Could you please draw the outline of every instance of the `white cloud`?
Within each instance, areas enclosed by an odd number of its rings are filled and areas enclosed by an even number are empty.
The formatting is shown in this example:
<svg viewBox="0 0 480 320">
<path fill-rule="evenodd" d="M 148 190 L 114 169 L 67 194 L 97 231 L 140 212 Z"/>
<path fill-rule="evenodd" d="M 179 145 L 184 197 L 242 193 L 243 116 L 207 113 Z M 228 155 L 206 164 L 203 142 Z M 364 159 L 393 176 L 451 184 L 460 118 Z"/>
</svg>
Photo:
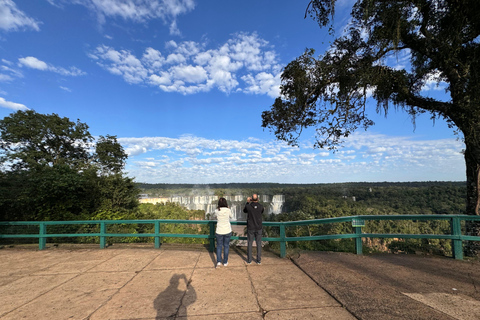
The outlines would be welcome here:
<svg viewBox="0 0 480 320">
<path fill-rule="evenodd" d="M 23 78 L 23 76 L 22 72 L 12 66 L 15 64 L 7 60 L 3 59 L 2 60 L 3 65 L 0 65 L 0 82 L 9 82 L 19 78 Z"/>
<path fill-rule="evenodd" d="M 15 3 L 11 0 L 0 0 L 0 29 L 7 31 L 17 31 L 25 29 L 32 29 L 36 31 L 40 31 L 39 25 L 41 23 L 32 18 L 27 16 L 24 12 L 18 9 Z"/>
<path fill-rule="evenodd" d="M 47 0 L 53 5 L 59 6 L 59 4 L 77 4 L 82 5 L 96 14 L 100 23 L 105 24 L 107 18 L 118 18 L 133 21 L 139 23 L 143 23 L 149 20 L 156 19 L 161 19 L 165 24 L 169 25 L 169 30 L 172 35 L 179 35 L 180 33 L 177 24 L 177 17 L 192 11 L 195 7 L 195 0 L 103 0 Z"/>
<path fill-rule="evenodd" d="M 59 88 L 63 90 L 68 92 L 72 92 L 72 90 L 66 87 L 60 86 Z"/>
<path fill-rule="evenodd" d="M 161 52 L 152 48 L 147 48 L 142 58 L 143 63 L 151 70 L 154 71 L 159 71 L 166 61 L 167 60 L 163 57 Z"/>
<path fill-rule="evenodd" d="M 220 91 L 227 93 L 241 91 L 252 94 L 267 94 L 273 97 L 279 96 L 280 76 L 281 67 L 277 62 L 276 53 L 268 49 L 268 42 L 259 38 L 256 33 L 246 34 L 240 33 L 216 49 L 205 50 L 205 44 L 188 41 L 178 43 L 172 40 L 166 43 L 165 53 L 152 47 L 146 48 L 140 59 L 136 57 L 130 50 L 119 50 L 103 45 L 97 47 L 89 56 L 101 67 L 113 74 L 122 76 L 125 81 L 132 84 L 146 84 L 158 87 L 161 91 L 189 94 L 209 91 L 215 88 Z"/>
<path fill-rule="evenodd" d="M 181 65 L 180 66 L 176 66 L 172 68 L 172 72 L 175 78 L 188 82 L 197 83 L 199 83 L 204 81 L 208 79 L 207 73 L 203 67 L 199 66 L 193 66 L 189 65 L 185 66 Z"/>
<path fill-rule="evenodd" d="M 230 56 L 234 60 L 242 62 L 248 70 L 259 71 L 271 69 L 276 63 L 276 56 L 275 52 L 271 51 L 262 52 L 261 48 L 268 45 L 267 41 L 258 38 L 257 34 L 239 34 L 236 38 L 229 40 L 229 51 L 231 52 Z"/>
<path fill-rule="evenodd" d="M 0 82 L 7 82 L 13 80 L 13 78 L 9 75 L 4 74 L 0 74 Z"/>
<path fill-rule="evenodd" d="M 26 67 L 43 71 L 49 71 L 57 73 L 66 76 L 79 76 L 87 74 L 79 69 L 75 67 L 70 67 L 70 69 L 66 69 L 62 67 L 57 67 L 31 56 L 24 58 L 18 58 L 19 66 L 24 66 Z"/>
<path fill-rule="evenodd" d="M 281 80 L 280 78 L 281 74 L 280 72 L 275 75 L 266 72 L 262 72 L 254 76 L 250 75 L 251 74 L 241 77 L 248 85 L 244 91 L 248 93 L 259 94 L 267 94 L 273 98 L 280 96 L 280 88 Z"/>
<path fill-rule="evenodd" d="M 185 56 L 181 54 L 177 53 L 175 53 L 167 56 L 166 63 L 171 64 L 178 64 L 185 63 L 187 60 Z"/>
<path fill-rule="evenodd" d="M 9 101 L 6 101 L 4 98 L 0 97 L 0 107 L 2 107 L 14 110 L 16 111 L 21 110 L 30 110 L 26 106 L 22 104 Z"/>
<path fill-rule="evenodd" d="M 23 58 L 19 58 L 19 63 L 30 68 L 41 70 L 47 70 L 48 68 L 48 64 L 34 57 L 28 56 L 30 57 Z"/>
<path fill-rule="evenodd" d="M 437 180 L 465 180 L 465 167 L 462 152 L 464 144 L 454 139 L 432 140 L 416 140 L 409 138 L 362 133 L 352 135 L 348 146 L 336 153 L 314 150 L 308 147 L 292 147 L 280 141 L 261 141 L 254 139 L 242 140 L 215 140 L 186 135 L 178 138 L 157 137 L 135 138 L 119 138 L 119 142 L 123 145 L 129 156 L 127 171 L 139 181 L 145 182 L 196 183 L 233 182 L 280 182 L 313 183 L 362 181 L 414 181 Z M 251 172 L 256 172 L 252 177 Z"/>
</svg>

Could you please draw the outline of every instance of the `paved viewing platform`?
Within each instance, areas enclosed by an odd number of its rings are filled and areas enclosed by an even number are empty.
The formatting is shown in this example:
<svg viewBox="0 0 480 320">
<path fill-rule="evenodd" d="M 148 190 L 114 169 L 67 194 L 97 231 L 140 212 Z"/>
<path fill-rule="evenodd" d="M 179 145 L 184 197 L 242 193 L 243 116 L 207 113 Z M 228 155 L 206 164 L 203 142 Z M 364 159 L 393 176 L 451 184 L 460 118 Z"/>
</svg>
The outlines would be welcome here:
<svg viewBox="0 0 480 320">
<path fill-rule="evenodd" d="M 44 250 L 8 248 L 0 250 L 0 320 L 36 319 L 89 319 L 94 320 L 119 319 L 191 319 L 195 320 L 206 319 L 330 319 L 334 320 L 361 319 L 436 319 L 480 319 L 480 262 L 416 255 L 379 255 L 359 256 L 347 253 L 305 252 L 283 259 L 265 250 L 261 265 L 247 265 L 245 248 L 231 249 L 228 267 L 215 268 L 215 255 L 202 247 L 162 246 L 161 250 L 148 247 L 124 247 L 115 245 L 106 249 L 88 248 L 72 248 L 61 246 Z"/>
</svg>

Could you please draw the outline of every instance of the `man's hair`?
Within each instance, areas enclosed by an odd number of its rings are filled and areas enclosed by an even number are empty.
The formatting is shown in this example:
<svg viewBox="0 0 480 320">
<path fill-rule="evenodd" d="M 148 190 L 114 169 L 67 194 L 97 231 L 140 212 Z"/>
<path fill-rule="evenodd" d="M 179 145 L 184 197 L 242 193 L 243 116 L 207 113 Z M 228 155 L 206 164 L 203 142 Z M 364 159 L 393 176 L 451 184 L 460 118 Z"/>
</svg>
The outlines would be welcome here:
<svg viewBox="0 0 480 320">
<path fill-rule="evenodd" d="M 253 195 L 252 197 L 252 201 L 258 201 L 258 195 Z"/>
</svg>

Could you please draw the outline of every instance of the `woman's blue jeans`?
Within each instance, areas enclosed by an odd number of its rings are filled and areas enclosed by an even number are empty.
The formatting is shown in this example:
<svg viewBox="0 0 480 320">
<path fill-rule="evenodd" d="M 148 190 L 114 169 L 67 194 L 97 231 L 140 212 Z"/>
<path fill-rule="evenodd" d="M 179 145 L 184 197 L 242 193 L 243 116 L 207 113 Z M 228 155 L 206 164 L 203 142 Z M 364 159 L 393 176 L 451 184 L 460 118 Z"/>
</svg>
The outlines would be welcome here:
<svg viewBox="0 0 480 320">
<path fill-rule="evenodd" d="M 224 250 L 223 255 L 223 264 L 227 263 L 228 261 L 229 248 L 229 244 L 232 233 L 231 232 L 229 233 L 224 235 L 216 234 L 216 240 L 217 244 L 216 248 L 217 256 L 217 264 L 218 262 L 222 263 L 222 246 Z"/>
</svg>

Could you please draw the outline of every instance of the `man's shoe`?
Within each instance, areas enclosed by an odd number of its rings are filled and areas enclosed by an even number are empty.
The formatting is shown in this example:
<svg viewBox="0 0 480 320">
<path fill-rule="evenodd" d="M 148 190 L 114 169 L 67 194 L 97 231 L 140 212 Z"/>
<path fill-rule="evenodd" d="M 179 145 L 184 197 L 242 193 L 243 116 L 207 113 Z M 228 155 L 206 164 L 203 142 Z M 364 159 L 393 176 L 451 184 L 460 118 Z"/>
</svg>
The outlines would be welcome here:
<svg viewBox="0 0 480 320">
<path fill-rule="evenodd" d="M 217 266 L 217 268 L 223 265 L 222 264 L 221 262 L 217 262 L 216 268 Z"/>
<path fill-rule="evenodd" d="M 229 265 L 228 264 L 228 261 L 227 263 L 222 264 L 225 266 Z"/>
<path fill-rule="evenodd" d="M 261 265 L 261 262 L 259 261 L 255 262 L 258 264 L 256 265 Z"/>
<path fill-rule="evenodd" d="M 246 264 L 249 265 L 251 265 L 251 260 L 249 263 L 247 260 Z"/>
</svg>

